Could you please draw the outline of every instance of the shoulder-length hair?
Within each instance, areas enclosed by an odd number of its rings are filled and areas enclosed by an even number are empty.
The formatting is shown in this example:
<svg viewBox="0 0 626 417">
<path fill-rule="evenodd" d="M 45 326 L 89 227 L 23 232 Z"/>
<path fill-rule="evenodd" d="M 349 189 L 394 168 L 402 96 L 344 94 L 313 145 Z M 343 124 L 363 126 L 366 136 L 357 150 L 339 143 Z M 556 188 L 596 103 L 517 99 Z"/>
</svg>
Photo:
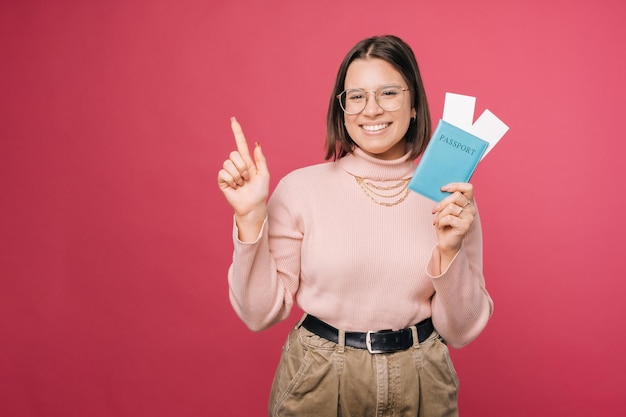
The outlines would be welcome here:
<svg viewBox="0 0 626 417">
<path fill-rule="evenodd" d="M 416 120 L 411 122 L 405 136 L 406 146 L 406 152 L 411 154 L 412 159 L 417 158 L 424 150 L 430 138 L 431 132 L 431 122 L 429 109 L 421 76 L 413 51 L 404 41 L 393 35 L 371 37 L 360 41 L 348 52 L 340 66 L 330 100 L 327 116 L 326 151 L 325 159 L 338 159 L 353 151 L 356 145 L 349 135 L 344 124 L 344 114 L 337 97 L 345 88 L 345 78 L 349 66 L 355 59 L 376 58 L 381 59 L 392 65 L 402 76 L 409 87 L 412 105 L 416 112 Z"/>
</svg>

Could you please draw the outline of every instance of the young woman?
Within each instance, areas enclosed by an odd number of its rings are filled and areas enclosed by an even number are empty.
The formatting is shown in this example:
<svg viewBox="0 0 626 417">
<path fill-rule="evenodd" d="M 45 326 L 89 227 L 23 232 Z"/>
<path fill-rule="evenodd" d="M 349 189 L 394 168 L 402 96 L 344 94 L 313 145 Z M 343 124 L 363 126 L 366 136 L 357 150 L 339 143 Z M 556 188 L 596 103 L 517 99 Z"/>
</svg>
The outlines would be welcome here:
<svg viewBox="0 0 626 417">
<path fill-rule="evenodd" d="M 456 416 L 458 381 L 446 344 L 461 348 L 481 333 L 493 311 L 493 302 L 487 292 L 482 271 L 482 233 L 471 183 L 453 183 L 442 187 L 451 194 L 438 205 L 406 188 L 415 168 L 414 161 L 425 149 L 431 133 L 430 115 L 420 74 L 412 49 L 395 35 L 363 39 L 347 54 L 339 69 L 328 109 L 326 163 L 298 169 L 281 179 L 266 206 L 269 190 L 269 170 L 258 143 L 251 155 L 239 123 L 231 121 L 237 147 L 218 174 L 218 184 L 235 213 L 233 262 L 228 275 L 232 307 L 249 328 L 257 332 L 287 318 L 295 301 L 306 314 L 287 337 L 272 387 L 269 408 L 271 416 Z"/>
</svg>

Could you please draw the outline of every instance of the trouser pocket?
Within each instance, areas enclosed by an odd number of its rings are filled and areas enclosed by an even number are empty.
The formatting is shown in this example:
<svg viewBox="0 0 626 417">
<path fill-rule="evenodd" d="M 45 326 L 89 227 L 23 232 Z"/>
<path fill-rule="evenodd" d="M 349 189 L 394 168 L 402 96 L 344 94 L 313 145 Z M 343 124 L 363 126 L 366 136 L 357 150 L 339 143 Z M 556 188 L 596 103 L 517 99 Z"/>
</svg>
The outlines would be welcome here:
<svg viewBox="0 0 626 417">
<path fill-rule="evenodd" d="M 336 410 L 336 406 L 331 405 L 337 401 L 337 384 L 328 379 L 337 378 L 336 372 L 333 372 L 333 356 L 335 344 L 319 337 L 301 327 L 291 331 L 283 348 L 279 364 L 277 368 L 271 390 L 269 408 L 271 416 L 302 416 L 313 415 L 321 417 L 326 415 L 323 410 Z"/>
</svg>

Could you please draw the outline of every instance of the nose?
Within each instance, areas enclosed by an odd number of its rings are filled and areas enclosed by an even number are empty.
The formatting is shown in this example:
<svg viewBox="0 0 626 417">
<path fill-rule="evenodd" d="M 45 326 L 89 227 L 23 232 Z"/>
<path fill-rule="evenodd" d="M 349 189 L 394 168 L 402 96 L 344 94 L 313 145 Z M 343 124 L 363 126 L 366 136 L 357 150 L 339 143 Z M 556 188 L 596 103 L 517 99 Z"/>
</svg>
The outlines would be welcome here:
<svg viewBox="0 0 626 417">
<path fill-rule="evenodd" d="M 376 97 L 375 92 L 368 92 L 367 95 L 366 105 L 363 111 L 363 113 L 369 116 L 374 116 L 383 112 L 384 111 L 379 105 L 376 99 Z"/>
</svg>

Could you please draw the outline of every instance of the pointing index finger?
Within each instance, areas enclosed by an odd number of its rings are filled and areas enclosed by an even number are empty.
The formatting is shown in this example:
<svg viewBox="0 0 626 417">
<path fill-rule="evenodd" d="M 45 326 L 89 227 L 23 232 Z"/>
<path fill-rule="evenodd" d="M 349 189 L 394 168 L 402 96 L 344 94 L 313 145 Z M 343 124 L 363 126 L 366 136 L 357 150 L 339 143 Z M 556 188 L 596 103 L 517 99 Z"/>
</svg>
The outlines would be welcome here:
<svg viewBox="0 0 626 417">
<path fill-rule="evenodd" d="M 246 162 L 248 163 L 252 161 L 249 151 L 248 145 L 240 124 L 237 121 L 235 117 L 231 117 L 231 128 L 235 138 L 236 146 L 237 144 L 237 149 Z"/>
</svg>

